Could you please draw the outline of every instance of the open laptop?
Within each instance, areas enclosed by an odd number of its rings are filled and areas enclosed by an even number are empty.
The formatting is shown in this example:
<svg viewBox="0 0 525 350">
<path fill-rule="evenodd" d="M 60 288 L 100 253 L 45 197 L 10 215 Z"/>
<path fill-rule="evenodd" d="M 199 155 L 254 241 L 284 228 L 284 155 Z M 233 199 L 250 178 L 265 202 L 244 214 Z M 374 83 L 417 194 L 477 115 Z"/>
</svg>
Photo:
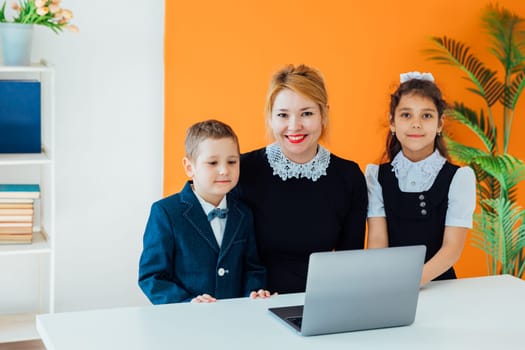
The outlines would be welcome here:
<svg viewBox="0 0 525 350">
<path fill-rule="evenodd" d="M 304 305 L 270 308 L 269 311 L 284 321 L 304 336 L 410 325 L 414 322 L 419 292 L 420 281 L 424 262 L 426 247 L 422 245 L 390 248 L 313 253 L 310 255 Z"/>
</svg>

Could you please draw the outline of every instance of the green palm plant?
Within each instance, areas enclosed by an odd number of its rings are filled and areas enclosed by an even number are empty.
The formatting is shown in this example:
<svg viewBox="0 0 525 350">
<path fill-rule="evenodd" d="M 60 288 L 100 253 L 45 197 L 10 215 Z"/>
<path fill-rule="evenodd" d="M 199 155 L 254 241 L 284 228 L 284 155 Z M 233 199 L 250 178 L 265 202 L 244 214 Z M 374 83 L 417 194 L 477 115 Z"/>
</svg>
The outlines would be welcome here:
<svg viewBox="0 0 525 350">
<path fill-rule="evenodd" d="M 508 153 L 511 132 L 516 106 L 525 86 L 525 38 L 524 19 L 506 9 L 493 5 L 488 5 L 482 17 L 482 23 L 490 39 L 490 52 L 501 64 L 501 68 L 497 70 L 490 69 L 472 53 L 469 47 L 463 43 L 445 36 L 431 38 L 434 48 L 425 50 L 430 59 L 439 63 L 450 65 L 460 70 L 470 83 L 468 90 L 481 98 L 483 106 L 478 112 L 459 102 L 454 102 L 446 113 L 450 118 L 468 128 L 481 142 L 483 146 L 479 148 L 462 144 L 449 135 L 445 135 L 451 156 L 461 163 L 471 166 L 476 173 L 479 210 L 475 215 L 472 242 L 474 246 L 486 252 L 488 274 L 511 274 L 522 278 L 525 271 L 525 210 L 518 204 L 517 185 L 525 179 L 525 163 Z M 503 128 L 502 134 L 497 125 Z"/>
</svg>

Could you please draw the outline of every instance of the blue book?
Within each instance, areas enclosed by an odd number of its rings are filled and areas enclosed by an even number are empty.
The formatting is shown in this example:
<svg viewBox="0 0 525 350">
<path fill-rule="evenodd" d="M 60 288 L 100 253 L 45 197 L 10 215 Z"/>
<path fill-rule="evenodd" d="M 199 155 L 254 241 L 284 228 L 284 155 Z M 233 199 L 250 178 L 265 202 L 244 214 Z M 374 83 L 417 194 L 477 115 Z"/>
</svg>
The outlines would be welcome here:
<svg viewBox="0 0 525 350">
<path fill-rule="evenodd" d="M 25 80 L 0 80 L 0 153 L 40 153 L 42 148 L 41 141 L 41 86 L 39 81 Z"/>
<path fill-rule="evenodd" d="M 40 194 L 40 186 L 37 184 L 0 184 L 0 198 L 39 198 Z"/>
</svg>

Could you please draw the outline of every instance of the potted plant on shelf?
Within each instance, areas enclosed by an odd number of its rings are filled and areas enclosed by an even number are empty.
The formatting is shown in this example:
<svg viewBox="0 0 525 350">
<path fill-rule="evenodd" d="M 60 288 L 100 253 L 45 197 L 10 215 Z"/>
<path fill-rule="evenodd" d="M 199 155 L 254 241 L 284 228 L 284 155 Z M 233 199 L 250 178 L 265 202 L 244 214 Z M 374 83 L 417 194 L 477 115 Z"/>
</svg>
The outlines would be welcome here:
<svg viewBox="0 0 525 350">
<path fill-rule="evenodd" d="M 50 28 L 53 32 L 58 33 L 65 29 L 72 31 L 78 31 L 77 27 L 70 23 L 73 17 L 72 11 L 61 7 L 60 0 L 20 0 L 17 2 L 13 2 L 9 8 L 14 14 L 9 21 L 6 15 L 6 7 L 7 3 L 5 0 L 0 10 L 0 31 L 1 31 L 3 59 L 5 65 L 30 65 L 33 25 L 41 25 Z"/>
<path fill-rule="evenodd" d="M 479 148 L 462 144 L 449 135 L 446 136 L 451 156 L 459 161 L 472 167 L 476 173 L 477 181 L 479 211 L 474 218 L 473 245 L 487 253 L 488 274 L 511 274 L 522 278 L 525 271 L 525 209 L 519 205 L 517 195 L 517 185 L 525 179 L 525 166 L 524 161 L 508 153 L 512 126 L 515 117 L 515 109 L 525 85 L 525 36 L 524 19 L 504 8 L 489 4 L 482 17 L 482 24 L 489 37 L 490 52 L 501 64 L 500 70 L 489 68 L 471 52 L 470 47 L 463 43 L 445 36 L 431 38 L 435 48 L 424 50 L 430 59 L 459 69 L 471 84 L 468 90 L 481 98 L 483 107 L 477 111 L 460 102 L 454 102 L 447 113 L 451 118 L 469 129 L 481 142 L 483 147 Z"/>
</svg>

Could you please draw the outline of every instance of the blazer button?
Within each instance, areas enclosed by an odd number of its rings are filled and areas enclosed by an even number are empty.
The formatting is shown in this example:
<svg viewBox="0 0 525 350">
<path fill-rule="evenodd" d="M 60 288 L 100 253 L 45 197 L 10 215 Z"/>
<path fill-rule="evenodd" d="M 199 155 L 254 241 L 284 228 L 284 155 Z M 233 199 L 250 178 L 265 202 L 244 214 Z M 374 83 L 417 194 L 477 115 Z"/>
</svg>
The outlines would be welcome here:
<svg viewBox="0 0 525 350">
<path fill-rule="evenodd" d="M 224 276 L 225 272 L 225 269 L 221 267 L 222 268 L 219 268 L 217 273 L 219 274 L 217 275 L 221 277 Z"/>
<path fill-rule="evenodd" d="M 426 202 L 420 202 L 420 207 L 425 207 L 426 206 Z"/>
<path fill-rule="evenodd" d="M 419 200 L 424 200 L 425 198 L 425 197 L 422 193 L 419 197 Z"/>
<path fill-rule="evenodd" d="M 422 208 L 421 213 L 422 215 L 426 215 L 427 214 L 427 210 L 423 209 Z"/>
</svg>

